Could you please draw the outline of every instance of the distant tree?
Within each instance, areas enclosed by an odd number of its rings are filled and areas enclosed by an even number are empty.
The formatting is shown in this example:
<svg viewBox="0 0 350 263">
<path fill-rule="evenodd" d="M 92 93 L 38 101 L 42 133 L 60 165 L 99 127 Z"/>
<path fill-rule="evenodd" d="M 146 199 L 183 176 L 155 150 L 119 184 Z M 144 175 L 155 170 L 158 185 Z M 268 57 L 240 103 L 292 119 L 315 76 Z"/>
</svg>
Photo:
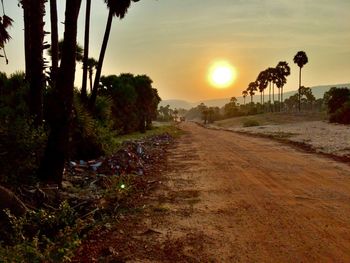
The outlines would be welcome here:
<svg viewBox="0 0 350 263">
<path fill-rule="evenodd" d="M 104 0 L 109 10 L 109 12 L 105 32 L 102 45 L 100 52 L 97 69 L 96 71 L 92 94 L 91 94 L 89 102 L 89 109 L 93 109 L 96 99 L 98 90 L 100 83 L 100 78 L 102 70 L 102 67 L 107 46 L 111 29 L 112 21 L 114 16 L 118 17 L 123 20 L 130 6 L 132 1 L 137 2 L 140 0 Z"/>
<path fill-rule="evenodd" d="M 244 101 L 244 106 L 245 104 L 245 100 L 248 94 L 247 90 L 243 90 L 242 93 Z"/>
<path fill-rule="evenodd" d="M 97 67 L 98 63 L 94 58 L 88 58 L 87 63 L 87 68 L 89 77 L 90 89 L 90 94 L 92 93 L 93 85 L 93 75 L 94 71 Z"/>
<path fill-rule="evenodd" d="M 249 84 L 247 90 L 247 91 L 249 94 L 251 98 L 251 104 L 253 104 L 253 96 L 255 95 L 255 91 L 257 91 L 258 84 L 256 83 L 258 82 L 252 82 L 250 83 Z"/>
<path fill-rule="evenodd" d="M 299 69 L 299 103 L 299 112 L 301 109 L 301 96 L 300 92 L 301 84 L 301 70 L 304 65 L 308 63 L 308 58 L 305 52 L 303 51 L 299 51 L 294 57 L 293 59 L 294 63 L 298 65 Z"/>
<path fill-rule="evenodd" d="M 229 118 L 232 117 L 237 116 L 239 111 L 237 105 L 237 99 L 234 97 L 233 96 L 230 100 L 230 102 L 224 105 L 224 113 L 225 117 Z"/>
<path fill-rule="evenodd" d="M 283 102 L 283 87 L 286 83 L 286 77 L 290 75 L 290 68 L 287 62 L 283 61 L 282 61 L 278 63 L 276 67 L 276 85 L 279 90 L 280 90 L 279 95 L 279 100 L 280 106 Z"/>
<path fill-rule="evenodd" d="M 264 105 L 264 90 L 267 88 L 269 80 L 269 76 L 267 70 L 265 70 L 260 72 L 256 80 L 257 85 L 259 90 L 261 94 L 261 104 Z"/>
</svg>

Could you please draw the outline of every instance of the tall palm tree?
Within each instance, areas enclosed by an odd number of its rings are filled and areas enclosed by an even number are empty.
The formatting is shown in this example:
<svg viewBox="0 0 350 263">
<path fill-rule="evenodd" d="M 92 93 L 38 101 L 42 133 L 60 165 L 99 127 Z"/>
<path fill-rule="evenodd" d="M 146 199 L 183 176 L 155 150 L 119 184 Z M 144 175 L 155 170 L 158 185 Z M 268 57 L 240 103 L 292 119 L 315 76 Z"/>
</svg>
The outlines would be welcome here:
<svg viewBox="0 0 350 263">
<path fill-rule="evenodd" d="M 51 71 L 51 77 L 52 83 L 55 83 L 58 69 L 59 54 L 58 39 L 58 28 L 57 7 L 57 0 L 50 0 L 50 10 L 51 30 L 51 58 L 52 62 Z"/>
<path fill-rule="evenodd" d="M 45 0 L 20 0 L 24 11 L 24 21 L 25 43 L 26 76 L 27 81 L 29 82 L 30 90 L 30 111 L 34 121 L 34 125 L 38 126 L 42 123 L 43 113 L 43 91 L 45 83 L 44 80 L 44 60 L 43 56 L 44 44 L 44 26 L 45 4 Z"/>
<path fill-rule="evenodd" d="M 80 8 L 81 0 L 66 0 L 65 23 L 64 42 L 63 40 L 61 62 L 56 81 L 55 87 L 53 92 L 55 97 L 50 106 L 53 113 L 50 122 L 50 131 L 47 144 L 42 162 L 41 162 L 38 174 L 41 181 L 55 183 L 61 186 L 63 173 L 64 163 L 67 156 L 71 122 L 70 124 L 72 107 L 76 60 L 76 44 L 78 17 Z"/>
<path fill-rule="evenodd" d="M 81 89 L 81 97 L 83 101 L 86 101 L 87 97 L 87 76 L 88 70 L 89 50 L 89 41 L 90 21 L 91 0 L 86 0 L 86 5 L 85 24 L 85 29 L 84 44 L 84 48 L 83 67 L 82 88 Z M 91 83 L 91 78 L 90 81 Z"/>
<path fill-rule="evenodd" d="M 286 77 L 290 75 L 290 68 L 287 62 L 285 61 L 281 61 L 277 64 L 276 68 L 277 72 L 277 78 L 276 85 L 280 91 L 279 99 L 280 105 L 283 104 L 283 86 L 285 85 L 286 81 Z"/>
<path fill-rule="evenodd" d="M 109 12 L 106 27 L 103 41 L 99 57 L 97 69 L 96 71 L 92 94 L 91 94 L 89 102 L 89 108 L 93 110 L 95 103 L 99 86 L 102 68 L 103 63 L 106 50 L 109 38 L 111 28 L 112 20 L 114 16 L 118 17 L 123 20 L 130 6 L 132 1 L 137 2 L 140 0 L 104 0 L 107 5 L 109 9 Z"/>
<path fill-rule="evenodd" d="M 244 101 L 244 106 L 245 104 L 245 100 L 248 94 L 248 91 L 247 90 L 243 90 L 242 93 Z"/>
<path fill-rule="evenodd" d="M 261 71 L 258 76 L 256 82 L 258 86 L 260 93 L 261 91 L 262 96 L 261 100 L 261 104 L 264 105 L 264 90 L 267 88 L 269 79 L 268 78 L 268 74 L 267 70 L 263 70 L 265 71 Z"/>
<path fill-rule="evenodd" d="M 298 65 L 299 69 L 299 84 L 298 93 L 299 103 L 298 108 L 300 113 L 301 107 L 301 96 L 300 92 L 301 84 L 301 70 L 304 65 L 308 63 L 308 58 L 305 52 L 303 51 L 299 51 L 294 57 L 293 59 L 294 63 Z"/>
</svg>

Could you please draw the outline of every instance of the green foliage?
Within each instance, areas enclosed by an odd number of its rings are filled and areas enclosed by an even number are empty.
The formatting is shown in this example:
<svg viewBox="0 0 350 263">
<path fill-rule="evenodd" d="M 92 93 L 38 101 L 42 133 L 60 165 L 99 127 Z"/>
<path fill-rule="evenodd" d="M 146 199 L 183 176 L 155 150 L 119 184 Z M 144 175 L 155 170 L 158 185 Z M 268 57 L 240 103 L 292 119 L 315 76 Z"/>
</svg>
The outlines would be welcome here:
<svg viewBox="0 0 350 263">
<path fill-rule="evenodd" d="M 28 95 L 29 91 L 28 86 L 25 81 L 23 73 L 15 73 L 8 78 L 4 73 L 0 73 L 0 138 L 0 182 L 9 183 L 29 182 L 35 179 L 34 174 L 43 153 L 45 144 L 47 137 L 44 127 L 33 128 L 32 121 L 29 116 L 28 99 Z"/>
<path fill-rule="evenodd" d="M 56 211 L 51 212 L 41 209 L 37 211 L 31 211 L 22 217 L 17 217 L 6 211 L 10 223 L 10 227 L 7 233 L 2 233 L 2 237 L 6 236 L 7 242 L 0 244 L 0 262 L 60 262 L 67 261 L 75 255 L 73 253 L 80 243 L 79 234 L 83 228 L 81 223 L 77 218 L 75 212 L 67 202 L 63 202 Z"/>
<path fill-rule="evenodd" d="M 345 124 L 350 124 L 350 89 L 343 87 L 345 88 L 340 88 L 332 87 L 329 91 L 325 93 L 324 98 L 324 100 L 328 107 L 329 117 L 330 122 L 335 122 Z"/>
<path fill-rule="evenodd" d="M 259 122 L 253 119 L 246 119 L 248 120 L 244 120 L 243 123 L 243 127 L 247 127 L 260 126 Z"/>
</svg>

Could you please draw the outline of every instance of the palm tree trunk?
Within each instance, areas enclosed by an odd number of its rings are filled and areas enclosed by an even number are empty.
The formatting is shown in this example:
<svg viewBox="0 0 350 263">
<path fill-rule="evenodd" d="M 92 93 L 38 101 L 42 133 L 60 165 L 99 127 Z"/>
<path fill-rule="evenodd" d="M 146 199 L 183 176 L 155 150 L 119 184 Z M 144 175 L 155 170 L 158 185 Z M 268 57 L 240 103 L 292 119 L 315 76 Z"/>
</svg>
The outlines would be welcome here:
<svg viewBox="0 0 350 263">
<path fill-rule="evenodd" d="M 40 166 L 38 174 L 41 181 L 49 183 L 55 183 L 60 186 L 62 182 L 64 163 L 68 153 L 68 148 L 72 108 L 76 58 L 76 49 L 77 23 L 81 0 L 66 0 L 65 25 L 64 39 L 62 53 L 61 65 L 58 71 L 58 75 L 54 91 L 55 98 L 51 106 L 53 113 L 53 119 L 51 122 L 50 132 L 44 156 Z"/>
<path fill-rule="evenodd" d="M 301 110 L 301 96 L 300 92 L 301 84 L 301 68 L 300 66 L 299 77 L 299 82 L 298 97 L 298 107 L 300 113 Z"/>
<path fill-rule="evenodd" d="M 30 63 L 31 58 L 30 57 L 31 54 L 30 49 L 31 44 L 30 43 L 31 38 L 30 35 L 30 4 L 29 0 L 23 0 L 21 1 L 23 9 L 24 27 L 24 36 L 25 56 L 25 71 L 26 79 L 28 82 L 31 78 Z"/>
<path fill-rule="evenodd" d="M 91 68 L 89 71 L 89 75 L 90 89 L 90 95 L 92 93 L 93 85 L 92 87 L 93 81 L 93 71 Z"/>
<path fill-rule="evenodd" d="M 281 88 L 281 99 L 282 111 L 284 111 L 284 107 L 283 94 L 283 85 Z"/>
<path fill-rule="evenodd" d="M 102 45 L 98 62 L 98 64 L 95 75 L 95 79 L 91 96 L 89 102 L 89 106 L 90 110 L 93 110 L 97 96 L 98 89 L 99 87 L 99 83 L 101 75 L 102 67 L 105 54 L 108 42 L 113 18 L 113 13 L 112 9 L 110 9 L 107 21 L 106 28 Z"/>
<path fill-rule="evenodd" d="M 271 111 L 271 84 L 272 84 L 270 81 L 269 88 L 269 111 Z"/>
<path fill-rule="evenodd" d="M 44 0 L 31 0 L 31 7 L 32 11 L 30 32 L 32 40 L 31 41 L 31 77 L 30 81 L 31 101 L 31 112 L 34 119 L 34 125 L 38 126 L 42 124 L 43 116 L 43 91 L 45 83 L 43 70 L 44 70 L 43 50 L 44 32 L 44 20 L 45 9 Z"/>
<path fill-rule="evenodd" d="M 84 49 L 83 68 L 82 87 L 81 90 L 81 97 L 83 101 L 86 101 L 87 97 L 87 80 L 88 66 L 89 46 L 89 40 L 90 20 L 91 0 L 86 0 L 86 5 L 85 24 L 85 28 L 84 45 Z"/>
<path fill-rule="evenodd" d="M 57 4 L 56 0 L 50 0 L 50 9 L 51 29 L 51 56 L 52 60 L 51 77 L 52 84 L 55 84 L 57 75 L 58 67 L 58 29 L 57 8 Z"/>
</svg>

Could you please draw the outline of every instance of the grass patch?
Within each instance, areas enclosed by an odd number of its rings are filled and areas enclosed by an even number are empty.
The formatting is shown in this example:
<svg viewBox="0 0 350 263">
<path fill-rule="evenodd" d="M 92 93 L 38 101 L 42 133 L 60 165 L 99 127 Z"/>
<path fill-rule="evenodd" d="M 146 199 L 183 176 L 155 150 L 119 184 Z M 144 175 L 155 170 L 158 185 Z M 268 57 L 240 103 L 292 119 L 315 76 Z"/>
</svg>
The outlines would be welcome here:
<svg viewBox="0 0 350 263">
<path fill-rule="evenodd" d="M 159 213 L 165 213 L 169 211 L 170 210 L 169 208 L 162 205 L 160 205 L 156 207 L 153 207 L 153 211 Z"/>
<path fill-rule="evenodd" d="M 220 127 L 227 128 L 241 127 L 244 122 L 252 119 L 256 121 L 261 125 L 275 125 L 295 123 L 301 122 L 316 121 L 322 121 L 327 120 L 327 114 L 324 112 L 296 112 L 292 113 L 286 112 L 276 112 L 274 113 L 269 113 L 259 114 L 251 116 L 245 116 L 232 118 L 219 121 L 216 121 L 214 124 Z"/>
<path fill-rule="evenodd" d="M 256 120 L 252 119 L 248 119 L 248 120 L 243 121 L 243 127 L 249 127 L 260 126 L 259 122 Z"/>
</svg>

